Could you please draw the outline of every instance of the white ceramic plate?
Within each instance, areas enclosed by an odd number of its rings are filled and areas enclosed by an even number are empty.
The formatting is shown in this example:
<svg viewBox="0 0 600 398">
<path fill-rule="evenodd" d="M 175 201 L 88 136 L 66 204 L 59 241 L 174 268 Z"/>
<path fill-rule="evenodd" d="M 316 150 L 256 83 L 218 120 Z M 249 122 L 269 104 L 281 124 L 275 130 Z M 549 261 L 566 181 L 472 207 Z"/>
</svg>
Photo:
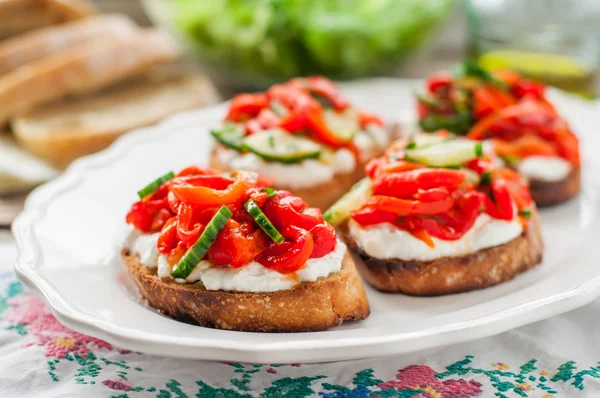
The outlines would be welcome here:
<svg viewBox="0 0 600 398">
<path fill-rule="evenodd" d="M 41 295 L 61 322 L 78 331 L 106 340 L 119 346 L 152 354 L 206 359 L 266 363 L 319 362 L 408 352 L 488 336 L 582 306 L 600 295 L 600 248 L 599 189 L 600 165 L 592 162 L 594 149 L 598 150 L 597 105 L 554 93 L 559 109 L 563 110 L 582 137 L 585 156 L 583 194 L 571 202 L 542 212 L 543 230 L 546 246 L 543 264 L 510 282 L 481 291 L 436 298 L 421 298 L 384 294 L 368 289 L 372 313 L 366 321 L 346 324 L 332 331 L 298 334 L 267 334 L 224 331 L 192 326 L 169 319 L 140 303 L 129 283 L 118 255 L 125 227 L 124 218 L 138 188 L 168 169 L 176 170 L 192 163 L 205 163 L 211 144 L 207 129 L 218 124 L 225 108 L 221 106 L 180 115 L 158 126 L 138 131 L 124 137 L 108 150 L 78 161 L 61 177 L 35 191 L 26 202 L 26 208 L 13 227 L 19 249 L 16 271 L 22 281 Z M 406 119 L 413 111 L 412 92 L 417 82 L 379 79 L 345 86 L 346 92 L 357 105 L 391 118 Z"/>
</svg>

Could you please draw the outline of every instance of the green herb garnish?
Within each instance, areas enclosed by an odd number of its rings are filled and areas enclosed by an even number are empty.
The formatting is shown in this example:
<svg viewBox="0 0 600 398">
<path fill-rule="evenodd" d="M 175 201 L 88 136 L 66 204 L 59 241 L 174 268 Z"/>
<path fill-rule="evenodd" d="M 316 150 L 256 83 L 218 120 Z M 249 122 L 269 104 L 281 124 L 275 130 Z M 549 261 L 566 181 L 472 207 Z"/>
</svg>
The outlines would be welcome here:
<svg viewBox="0 0 600 398">
<path fill-rule="evenodd" d="M 491 183 L 492 179 L 492 173 L 489 171 L 485 171 L 487 172 L 482 173 L 480 180 L 480 185 L 488 185 Z"/>
<path fill-rule="evenodd" d="M 528 219 L 530 218 L 532 213 L 531 210 L 532 209 L 523 209 L 519 211 L 519 215 L 524 217 Z"/>
</svg>

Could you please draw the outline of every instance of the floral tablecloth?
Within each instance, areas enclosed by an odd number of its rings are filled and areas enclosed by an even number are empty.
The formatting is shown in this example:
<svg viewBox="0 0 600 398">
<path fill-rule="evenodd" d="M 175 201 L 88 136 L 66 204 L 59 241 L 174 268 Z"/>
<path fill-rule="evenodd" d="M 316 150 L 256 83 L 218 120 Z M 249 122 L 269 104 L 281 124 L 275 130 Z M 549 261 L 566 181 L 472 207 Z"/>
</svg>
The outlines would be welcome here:
<svg viewBox="0 0 600 398">
<path fill-rule="evenodd" d="M 299 398 L 318 396 L 326 398 L 407 397 L 441 398 L 494 397 L 600 397 L 600 300 L 581 309 L 490 338 L 409 355 L 314 365 L 258 365 L 238 363 L 218 363 L 157 357 L 129 351 L 71 330 L 61 325 L 52 315 L 41 300 L 25 289 L 15 278 L 12 267 L 16 254 L 14 243 L 7 234 L 0 235 L 0 397 L 110 397 L 129 398 L 146 397 L 169 398 L 200 397 L 214 398 L 279 397 Z"/>
</svg>

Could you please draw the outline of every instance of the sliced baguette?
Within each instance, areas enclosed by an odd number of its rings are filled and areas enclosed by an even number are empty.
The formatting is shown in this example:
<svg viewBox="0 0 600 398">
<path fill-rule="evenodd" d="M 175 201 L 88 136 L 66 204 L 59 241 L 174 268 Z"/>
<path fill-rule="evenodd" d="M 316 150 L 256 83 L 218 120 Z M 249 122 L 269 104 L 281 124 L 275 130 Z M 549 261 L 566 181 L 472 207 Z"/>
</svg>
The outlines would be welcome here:
<svg viewBox="0 0 600 398">
<path fill-rule="evenodd" d="M 162 31 L 148 29 L 132 35 L 106 35 L 100 40 L 95 40 L 93 45 L 85 43 L 59 52 L 0 76 L 0 126 L 10 118 L 19 115 L 37 106 L 72 95 L 94 91 L 134 75 L 144 72 L 153 66 L 175 60 L 180 54 L 177 46 L 171 37 Z"/>
<path fill-rule="evenodd" d="M 135 128 L 153 124 L 175 113 L 217 102 L 218 97 L 212 84 L 202 75 L 186 72 L 163 75 L 152 75 L 117 86 L 86 97 L 68 99 L 30 112 L 13 120 L 11 126 L 18 141 L 33 154 L 59 168 L 63 168 L 78 157 L 98 151 L 110 145 L 118 136 Z"/>
<path fill-rule="evenodd" d="M 101 38 L 105 35 L 126 35 L 135 33 L 138 29 L 136 24 L 126 16 L 116 14 L 114 15 L 103 15 L 72 22 L 60 25 L 43 28 L 0 42 L 0 75 L 4 74 L 23 65 L 40 59 L 61 50 L 96 39 Z"/>
<path fill-rule="evenodd" d="M 396 259 L 379 259 L 371 257 L 365 253 L 346 231 L 342 233 L 347 244 L 355 259 L 355 263 L 364 279 L 376 289 L 386 292 L 420 296 L 433 296 L 459 293 L 489 287 L 511 279 L 541 262 L 543 249 L 538 213 L 534 210 L 527 227 L 520 236 L 502 245 L 482 250 L 466 255 L 454 257 L 445 257 L 430 261 L 407 261 Z"/>
<path fill-rule="evenodd" d="M 303 283 L 289 290 L 283 290 L 271 293 L 243 293 L 223 291 L 207 291 L 201 283 L 189 284 L 179 284 L 171 280 L 158 278 L 156 272 L 140 264 L 138 255 L 131 255 L 124 249 L 122 256 L 128 271 L 144 299 L 148 301 L 149 305 L 169 316 L 183 322 L 214 328 L 253 332 L 310 332 L 324 330 L 340 325 L 344 321 L 365 319 L 370 313 L 368 302 L 362 282 L 348 253 L 344 256 L 342 270 L 330 276 L 310 283 Z"/>
<path fill-rule="evenodd" d="M 0 40 L 35 29 L 83 18 L 96 13 L 96 9 L 91 3 L 86 0 L 0 0 Z"/>
<path fill-rule="evenodd" d="M 535 179 L 529 180 L 531 194 L 533 199 L 538 207 L 547 207 L 565 202 L 576 196 L 579 192 L 581 187 L 581 173 L 580 166 L 572 169 L 570 173 L 562 180 L 552 182 Z"/>
</svg>

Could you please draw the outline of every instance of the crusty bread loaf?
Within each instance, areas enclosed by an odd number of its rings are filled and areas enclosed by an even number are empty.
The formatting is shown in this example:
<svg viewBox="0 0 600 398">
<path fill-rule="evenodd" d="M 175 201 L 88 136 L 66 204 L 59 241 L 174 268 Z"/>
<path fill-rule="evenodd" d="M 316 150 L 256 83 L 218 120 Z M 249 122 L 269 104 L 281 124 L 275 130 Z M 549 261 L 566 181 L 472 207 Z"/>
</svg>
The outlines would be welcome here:
<svg viewBox="0 0 600 398">
<path fill-rule="evenodd" d="M 153 74 L 83 97 L 61 101 L 27 113 L 11 121 L 11 126 L 18 141 L 33 154 L 47 161 L 56 167 L 63 168 L 78 157 L 98 151 L 110 145 L 118 136 L 135 128 L 153 124 L 175 113 L 204 106 L 218 101 L 218 96 L 212 84 L 204 77 L 196 73 L 182 72 L 181 73 Z"/>
<path fill-rule="evenodd" d="M 134 75 L 140 74 L 153 66 L 175 60 L 179 55 L 179 50 L 172 38 L 162 31 L 148 29 L 132 35 L 106 35 L 100 40 L 95 40 L 93 45 L 86 43 L 59 52 L 0 76 L 0 126 L 11 118 L 42 104 L 57 100 L 67 96 L 94 91 Z"/>
<path fill-rule="evenodd" d="M 114 14 L 88 18 L 63 24 L 40 29 L 0 42 L 0 75 L 1 75 L 28 63 L 35 61 L 61 50 L 99 38 L 105 35 L 126 35 L 135 33 L 138 29 L 136 24 L 130 19 L 123 15 Z"/>
<path fill-rule="evenodd" d="M 543 249 L 538 213 L 534 210 L 527 227 L 520 236 L 502 245 L 478 251 L 474 253 L 455 257 L 445 257 L 430 261 L 407 261 L 396 259 L 377 259 L 367 255 L 342 227 L 344 238 L 355 259 L 356 265 L 364 279 L 375 288 L 384 292 L 397 293 L 419 296 L 433 296 L 465 292 L 495 285 L 511 279 L 541 262 Z"/>
<path fill-rule="evenodd" d="M 85 0 L 0 0 L 0 40 L 38 28 L 66 22 L 86 17 L 95 13 L 96 9 L 89 1 Z"/>
<path fill-rule="evenodd" d="M 325 330 L 339 325 L 344 321 L 365 319 L 370 313 L 368 302 L 362 282 L 349 255 L 345 255 L 342 268 L 339 272 L 311 283 L 303 283 L 289 290 L 283 290 L 270 293 L 243 293 L 223 291 L 209 291 L 203 288 L 202 283 L 188 284 L 179 284 L 171 280 L 158 278 L 156 272 L 140 264 L 137 255 L 131 255 L 124 249 L 122 256 L 130 275 L 137 286 L 142 296 L 150 305 L 167 315 L 183 322 L 221 329 L 255 332 L 307 332 Z"/>
<path fill-rule="evenodd" d="M 554 205 L 565 202 L 574 197 L 579 193 L 581 185 L 581 171 L 579 166 L 572 169 L 570 173 L 563 179 L 559 181 L 552 182 L 535 179 L 529 180 L 531 193 L 533 199 L 539 207 L 545 207 Z"/>
</svg>

